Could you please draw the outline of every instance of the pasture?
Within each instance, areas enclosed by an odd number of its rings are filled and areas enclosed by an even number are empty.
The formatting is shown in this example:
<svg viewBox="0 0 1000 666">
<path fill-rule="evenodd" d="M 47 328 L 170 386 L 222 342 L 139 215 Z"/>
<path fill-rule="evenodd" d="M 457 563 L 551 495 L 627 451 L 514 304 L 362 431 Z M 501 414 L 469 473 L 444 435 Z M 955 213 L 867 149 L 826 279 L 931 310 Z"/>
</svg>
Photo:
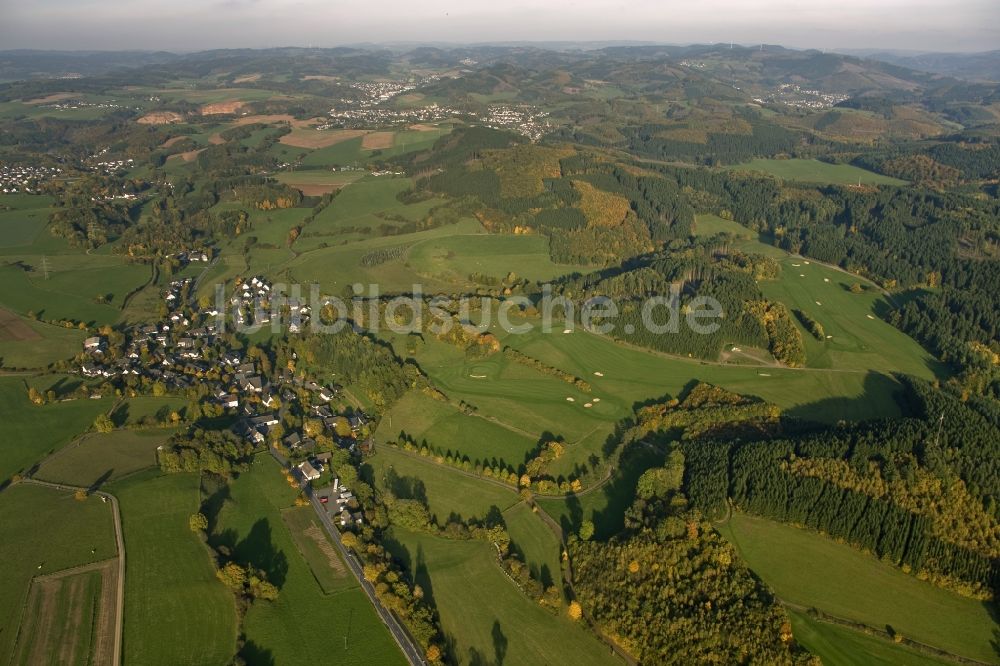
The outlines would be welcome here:
<svg viewBox="0 0 1000 666">
<path fill-rule="evenodd" d="M 379 284 L 380 293 L 399 291 L 411 292 L 413 284 L 421 284 L 426 293 L 452 290 L 455 284 L 418 275 L 406 257 L 406 248 L 419 241 L 441 237 L 456 233 L 475 233 L 482 228 L 476 220 L 468 219 L 452 225 L 435 228 L 410 234 L 375 237 L 348 244 L 340 244 L 347 235 L 300 237 L 294 248 L 302 254 L 287 264 L 291 278 L 303 284 L 319 284 L 325 293 L 339 295 L 354 283 Z M 383 259 L 380 255 L 401 250 L 401 254 L 395 258 Z M 330 247 L 323 247 L 319 243 L 328 243 Z"/>
<path fill-rule="evenodd" d="M 511 548 L 520 554 L 535 579 L 540 580 L 546 587 L 553 584 L 559 584 L 562 578 L 560 558 L 562 546 L 554 532 L 543 521 L 526 503 L 520 502 L 505 510 L 503 516 L 511 541 Z"/>
<path fill-rule="evenodd" d="M 18 257 L 22 264 L 10 263 L 0 266 L 0 304 L 22 314 L 34 312 L 45 320 L 64 319 L 102 324 L 116 322 L 121 314 L 120 308 L 126 295 L 150 279 L 150 266 L 128 263 L 123 257 L 97 254 L 81 255 L 61 255 L 45 259 L 37 255 Z M 45 270 L 48 266 L 48 278 Z"/>
<path fill-rule="evenodd" d="M 793 632 L 796 641 L 821 658 L 824 666 L 853 666 L 859 663 L 874 666 L 940 666 L 954 662 L 937 659 L 927 654 L 921 653 L 901 645 L 895 645 L 883 637 L 871 636 L 849 628 L 819 621 L 804 613 L 786 609 L 791 620 Z"/>
<path fill-rule="evenodd" d="M 884 185 L 899 186 L 908 185 L 905 181 L 869 171 L 849 164 L 832 164 L 813 159 L 756 159 L 746 163 L 734 165 L 725 168 L 735 171 L 751 171 L 769 174 L 784 180 L 841 185 L 855 185 L 859 182 L 864 185 Z"/>
<path fill-rule="evenodd" d="M 412 247 L 407 259 L 417 272 L 455 283 L 477 282 L 470 277 L 473 273 L 494 278 L 504 278 L 510 273 L 535 281 L 548 281 L 567 274 L 590 271 L 582 266 L 556 264 L 550 259 L 548 238 L 540 235 L 500 235 L 480 233 L 472 235 L 453 235 L 419 243 Z"/>
<path fill-rule="evenodd" d="M 297 189 L 307 196 L 313 196 L 325 194 L 340 189 L 362 177 L 365 172 L 357 171 L 348 171 L 336 172 L 320 169 L 308 170 L 282 171 L 275 174 L 277 180 Z"/>
<path fill-rule="evenodd" d="M 735 546 L 750 568 L 760 576 L 782 600 L 809 607 L 814 607 L 835 616 L 861 622 L 880 629 L 890 626 L 907 637 L 962 656 L 992 662 L 996 660 L 997 655 L 992 643 L 997 626 L 985 604 L 933 586 L 857 550 L 814 532 L 735 512 L 728 522 L 717 528 Z"/>
<path fill-rule="evenodd" d="M 282 512 L 292 506 L 296 493 L 285 481 L 278 465 L 270 456 L 257 456 L 251 468 L 228 486 L 229 495 L 218 513 L 212 539 L 230 546 L 237 560 L 253 564 L 267 572 L 270 581 L 279 587 L 279 598 L 273 602 L 257 602 L 248 610 L 244 626 L 248 643 L 243 655 L 251 663 L 319 663 L 335 653 L 338 664 L 404 664 L 405 660 L 369 602 L 352 577 L 337 584 L 334 594 L 326 594 L 300 553 L 282 517 Z"/>
<path fill-rule="evenodd" d="M 119 430 L 108 433 L 88 433 L 45 460 L 35 474 L 36 478 L 62 484 L 90 487 L 100 483 L 112 482 L 133 473 L 156 465 L 156 448 L 166 442 L 175 429 L 158 429 L 149 431 Z"/>
<path fill-rule="evenodd" d="M 82 350 L 82 344 L 87 334 L 77 329 L 69 329 L 22 317 L 8 310 L 0 308 L 0 365 L 11 368 L 43 368 L 56 361 L 71 358 Z"/>
<path fill-rule="evenodd" d="M 48 216 L 52 212 L 53 198 L 48 196 L 20 195 L 9 195 L 0 195 L 0 248 L 17 248 L 31 245 L 48 224 Z"/>
<path fill-rule="evenodd" d="M 356 587 L 356 581 L 348 571 L 344 562 L 328 534 L 325 531 L 311 506 L 286 508 L 281 511 L 282 519 L 300 554 L 306 562 L 316 581 L 325 594 L 331 594 L 341 590 Z"/>
<path fill-rule="evenodd" d="M 78 664 L 105 663 L 112 659 L 115 637 L 114 625 L 118 567 L 116 558 L 104 562 L 36 578 L 32 581 L 19 631 L 14 656 L 11 663 L 29 665 L 43 663 Z"/>
<path fill-rule="evenodd" d="M 498 566 L 493 546 L 480 540 L 456 541 L 392 527 L 387 545 L 397 561 L 401 562 L 438 610 L 444 634 L 452 644 L 451 656 L 457 664 L 503 663 L 524 665 L 560 663 L 585 664 L 619 664 L 618 658 L 583 627 L 574 623 L 563 614 L 554 615 L 523 594 Z"/>
<path fill-rule="evenodd" d="M 376 443 L 380 444 L 389 441 L 398 441 L 403 434 L 420 444 L 424 442 L 446 451 L 459 451 L 468 455 L 473 461 L 494 458 L 504 459 L 510 462 L 521 462 L 524 455 L 536 445 L 536 440 L 518 431 L 508 429 L 488 419 L 464 414 L 457 406 L 431 398 L 414 389 L 393 405 L 388 418 L 382 420 L 375 434 Z"/>
<path fill-rule="evenodd" d="M 29 401 L 23 379 L 18 377 L 0 377 L 0 422 L 4 423 L 4 436 L 0 446 L 0 480 L 7 479 L 13 474 L 31 467 L 45 456 L 66 445 L 76 436 L 89 428 L 98 414 L 109 409 L 112 403 L 110 397 L 99 400 L 83 399 L 37 406 Z M 44 392 L 46 385 L 38 388 Z"/>
<path fill-rule="evenodd" d="M 62 663 L 86 663 L 94 645 L 94 637 L 85 623 L 83 613 L 90 611 L 93 618 L 94 602 L 100 595 L 91 582 L 82 577 L 72 584 L 73 594 L 45 595 L 51 605 L 46 610 L 31 603 L 23 616 L 33 576 L 43 576 L 117 557 L 111 506 L 92 496 L 83 501 L 75 500 L 72 493 L 23 483 L 8 488 L 0 494 L 0 522 L 5 530 L 0 549 L 0 625 L 0 661 L 7 663 L 23 663 L 29 656 L 47 652 L 67 639 L 67 653 Z M 33 636 L 34 622 L 49 623 L 52 634 L 47 636 Z M 13 661 L 16 640 L 24 658 Z M 91 599 L 89 610 L 78 606 L 84 599 Z"/>
<path fill-rule="evenodd" d="M 393 492 L 398 497 L 408 499 L 419 499 L 425 501 L 440 526 L 445 526 L 451 514 L 457 514 L 464 520 L 484 518 L 495 507 L 502 511 L 517 503 L 519 499 L 513 487 L 506 488 L 469 476 L 454 468 L 437 463 L 432 459 L 382 446 L 377 449 L 377 454 L 369 461 L 373 482 L 377 488 Z"/>
<path fill-rule="evenodd" d="M 160 664 L 229 664 L 236 649 L 237 620 L 233 596 L 215 576 L 210 553 L 188 525 L 189 516 L 200 509 L 199 475 L 193 474 L 161 475 L 158 470 L 134 475 L 109 487 L 119 500 L 127 556 L 126 563 L 123 662 L 153 666 Z"/>
</svg>

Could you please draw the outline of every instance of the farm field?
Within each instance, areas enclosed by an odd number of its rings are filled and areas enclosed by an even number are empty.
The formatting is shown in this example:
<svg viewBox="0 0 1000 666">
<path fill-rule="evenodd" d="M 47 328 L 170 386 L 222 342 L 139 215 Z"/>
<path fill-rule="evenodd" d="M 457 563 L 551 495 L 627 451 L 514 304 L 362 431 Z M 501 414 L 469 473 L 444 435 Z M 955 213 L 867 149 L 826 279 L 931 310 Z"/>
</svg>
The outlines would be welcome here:
<svg viewBox="0 0 1000 666">
<path fill-rule="evenodd" d="M 517 503 L 519 499 L 513 487 L 507 489 L 466 475 L 454 468 L 439 464 L 430 459 L 394 449 L 388 445 L 377 448 L 377 454 L 370 460 L 375 486 L 383 490 L 389 490 L 401 498 L 426 500 L 432 515 L 442 527 L 453 513 L 460 515 L 463 520 L 484 518 L 494 506 L 502 511 Z"/>
<path fill-rule="evenodd" d="M 93 663 L 105 663 L 112 658 L 115 638 L 114 614 L 116 601 L 118 564 L 116 558 L 83 568 L 72 569 L 67 572 L 38 577 L 33 580 L 20 626 L 12 664 L 58 663 L 87 665 Z"/>
<path fill-rule="evenodd" d="M 728 523 L 719 526 L 719 531 L 732 542 L 750 567 L 785 601 L 819 609 L 832 615 L 860 622 L 883 630 L 888 625 L 908 638 L 966 657 L 992 662 L 998 658 L 992 643 L 996 626 L 987 608 L 982 602 L 962 597 L 919 580 L 849 546 L 812 532 L 735 512 Z"/>
<path fill-rule="evenodd" d="M 486 419 L 464 414 L 456 406 L 433 399 L 418 391 L 410 391 L 392 407 L 389 418 L 382 420 L 375 434 L 376 443 L 380 444 L 389 441 L 399 441 L 404 434 L 420 445 L 425 441 L 432 446 L 447 451 L 459 451 L 470 456 L 474 463 L 476 459 L 501 458 L 509 462 L 520 461 L 537 443 L 536 439 L 506 428 Z"/>
<path fill-rule="evenodd" d="M 320 195 L 338 190 L 362 177 L 365 172 L 353 171 L 334 172 L 327 170 L 298 170 L 294 171 L 283 171 L 275 174 L 275 179 L 298 189 L 305 195 L 310 196 Z"/>
<path fill-rule="evenodd" d="M 0 196 L 0 248 L 15 248 L 32 245 L 48 224 L 48 220 L 54 201 L 52 197 L 31 195 L 8 195 Z"/>
<path fill-rule="evenodd" d="M 194 474 L 163 475 L 157 470 L 134 475 L 108 488 L 119 499 L 127 557 L 126 564 L 123 656 L 124 663 L 159 664 L 228 664 L 236 650 L 236 614 L 233 596 L 215 576 L 209 552 L 188 525 L 189 516 L 200 509 L 199 476 Z"/>
<path fill-rule="evenodd" d="M 26 318 L 0 307 L 0 365 L 11 368 L 43 368 L 56 361 L 71 358 L 82 350 L 82 344 L 87 334 L 76 329 L 69 329 Z"/>
<path fill-rule="evenodd" d="M 474 273 L 495 278 L 503 278 L 512 272 L 521 277 L 536 281 L 546 281 L 568 274 L 588 271 L 587 267 L 556 264 L 550 258 L 547 237 L 539 235 L 501 235 L 487 234 L 461 235 L 457 234 L 413 245 L 407 258 L 417 272 L 457 283 L 472 282 L 470 275 Z"/>
<path fill-rule="evenodd" d="M 29 584 L 34 576 L 42 576 L 117 557 L 111 506 L 92 496 L 83 501 L 75 500 L 72 493 L 23 483 L 8 488 L 0 494 L 0 522 L 7 532 L 0 546 L 0 618 L 0 662 L 12 663 L 19 626 L 26 621 L 24 641 L 30 641 L 31 622 L 51 623 L 53 633 L 66 637 L 72 634 L 78 637 L 70 647 L 65 663 L 86 663 L 92 647 L 91 637 L 74 602 L 89 597 L 93 600 L 95 595 L 78 586 L 84 579 L 78 580 L 76 594 L 48 595 L 54 605 L 46 610 L 32 606 L 26 617 L 22 615 L 29 592 Z M 36 648 L 43 651 L 54 646 L 51 641 L 42 640 Z M 38 525 L 45 525 L 45 538 L 38 538 Z M 37 655 L 29 646 L 19 643 L 18 648 Z M 60 636 L 50 636 L 55 640 L 61 642 Z"/>
<path fill-rule="evenodd" d="M 406 205 L 395 196 L 411 187 L 412 182 L 409 178 L 368 177 L 352 184 L 348 187 L 303 230 L 302 239 L 334 233 L 344 233 L 344 227 L 371 229 L 385 224 L 393 225 L 392 221 L 379 216 L 389 215 L 400 216 L 411 221 L 421 220 L 433 206 L 441 201 L 433 199 L 415 204 Z"/>
<path fill-rule="evenodd" d="M 547 587 L 553 584 L 559 584 L 561 577 L 560 555 L 562 546 L 555 534 L 526 503 L 522 502 L 509 507 L 502 514 L 511 538 L 512 548 L 521 554 L 523 560 L 528 566 L 533 578 L 540 581 Z"/>
<path fill-rule="evenodd" d="M 353 283 L 378 284 L 382 294 L 397 291 L 411 292 L 414 283 L 421 284 L 427 293 L 454 289 L 454 284 L 431 278 L 421 278 L 412 268 L 405 255 L 407 247 L 416 242 L 430 238 L 437 238 L 457 233 L 474 233 L 482 228 L 476 220 L 468 219 L 455 224 L 404 235 L 372 238 L 345 245 L 334 245 L 343 236 L 329 236 L 330 247 L 316 247 L 304 251 L 287 265 L 290 278 L 303 284 L 319 284 L 324 292 L 330 294 L 343 294 Z M 298 241 L 295 246 L 296 250 L 321 241 L 324 237 L 316 236 Z M 385 253 L 400 256 L 382 261 Z"/>
<path fill-rule="evenodd" d="M 282 511 L 292 506 L 296 493 L 285 481 L 277 463 L 268 456 L 258 456 L 249 470 L 229 485 L 230 495 L 219 513 L 212 539 L 228 544 L 239 561 L 252 563 L 266 571 L 270 581 L 279 587 L 279 598 L 273 602 L 258 602 L 251 607 L 244 621 L 248 643 L 243 655 L 252 663 L 274 663 L 319 662 L 335 653 L 339 664 L 404 664 L 405 660 L 364 594 L 352 579 L 333 594 L 326 595 L 298 550 L 282 517 Z"/>
<path fill-rule="evenodd" d="M 175 431 L 171 429 L 158 429 L 149 431 L 119 430 L 108 433 L 88 433 L 43 462 L 34 477 L 57 483 L 87 487 L 100 483 L 111 482 L 130 474 L 156 465 L 156 449 Z"/>
<path fill-rule="evenodd" d="M 908 182 L 869 171 L 849 164 L 832 164 L 813 159 L 756 159 L 747 163 L 734 165 L 726 168 L 737 171 L 756 171 L 766 173 L 785 180 L 842 185 L 851 185 L 860 182 L 865 185 L 882 185 L 903 186 Z"/>
<path fill-rule="evenodd" d="M 150 267 L 139 264 L 129 264 L 123 258 L 107 255 L 81 255 L 64 255 L 48 258 L 49 278 L 45 278 L 43 270 L 43 257 L 35 255 L 18 258 L 31 268 L 30 272 L 15 264 L 0 265 L 0 304 L 22 314 L 34 311 L 41 319 L 66 319 L 103 324 L 117 321 L 121 313 L 119 309 L 126 294 L 150 279 Z M 96 301 L 98 297 L 109 299 L 106 303 Z"/>
<path fill-rule="evenodd" d="M 396 528 L 392 528 L 388 546 L 398 561 L 402 562 L 438 609 L 444 633 L 454 643 L 451 652 L 458 664 L 506 663 L 524 665 L 552 663 L 550 655 L 558 655 L 559 663 L 586 664 L 619 664 L 618 659 L 596 638 L 562 614 L 556 616 L 528 598 L 509 580 L 496 563 L 493 546 L 481 541 L 455 541 Z"/>
<path fill-rule="evenodd" d="M 4 423 L 4 436 L 0 444 L 0 480 L 6 479 L 15 473 L 27 469 L 45 456 L 67 444 L 76 436 L 89 428 L 98 414 L 109 409 L 112 403 L 110 398 L 95 400 L 84 399 L 37 406 L 29 402 L 23 380 L 19 377 L 0 377 L 0 422 Z M 47 387 L 42 385 L 40 391 Z"/>
<path fill-rule="evenodd" d="M 314 577 L 325 594 L 330 594 L 357 586 L 355 579 L 348 571 L 344 562 L 329 536 L 322 527 L 312 506 L 286 508 L 281 511 L 281 516 L 291 537 Z"/>
<path fill-rule="evenodd" d="M 893 644 L 884 638 L 867 635 L 849 628 L 822 622 L 796 611 L 788 610 L 792 625 L 793 633 L 797 642 L 822 659 L 824 666 L 853 666 L 860 663 L 875 666 L 941 666 L 955 662 L 941 660 L 905 647 Z"/>
</svg>

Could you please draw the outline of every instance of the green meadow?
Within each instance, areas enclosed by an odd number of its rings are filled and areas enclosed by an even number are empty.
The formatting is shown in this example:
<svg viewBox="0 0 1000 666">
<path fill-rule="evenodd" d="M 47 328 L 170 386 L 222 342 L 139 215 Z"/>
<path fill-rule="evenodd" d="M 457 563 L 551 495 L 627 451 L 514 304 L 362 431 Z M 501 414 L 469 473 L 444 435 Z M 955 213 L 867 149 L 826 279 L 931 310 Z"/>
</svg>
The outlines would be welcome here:
<svg viewBox="0 0 1000 666">
<path fill-rule="evenodd" d="M 249 663 L 320 663 L 335 655 L 338 664 L 406 664 L 403 656 L 367 598 L 351 576 L 330 595 L 324 591 L 297 547 L 281 514 L 293 505 L 296 493 L 285 481 L 277 463 L 268 456 L 258 456 L 251 469 L 229 484 L 228 495 L 217 516 L 212 541 L 229 546 L 238 561 L 253 564 L 266 572 L 270 581 L 279 587 L 279 598 L 273 602 L 257 602 L 248 610 L 244 627 L 248 643 L 242 654 Z"/>
<path fill-rule="evenodd" d="M 779 598 L 794 604 L 816 608 L 835 616 L 867 624 L 881 630 L 889 626 L 904 636 L 967 658 L 995 663 L 997 656 L 993 643 L 996 626 L 985 603 L 963 597 L 920 580 L 851 547 L 814 532 L 735 512 L 728 522 L 718 527 L 719 531 L 735 546 L 747 563 L 774 591 Z"/>
<path fill-rule="evenodd" d="M 523 278 L 536 281 L 548 281 L 564 275 L 592 270 L 582 266 L 556 264 L 550 259 L 548 238 L 540 235 L 507 235 L 485 234 L 461 235 L 457 234 L 415 244 L 410 251 L 407 259 L 417 272 L 457 283 L 472 282 L 470 275 L 474 273 L 494 278 L 504 278 L 511 273 Z"/>
<path fill-rule="evenodd" d="M 869 171 L 849 164 L 832 164 L 813 159 L 756 159 L 746 163 L 734 165 L 726 168 L 737 171 L 754 171 L 769 174 L 785 180 L 842 185 L 850 185 L 860 183 L 864 185 L 882 185 L 903 186 L 908 182 Z"/>
<path fill-rule="evenodd" d="M 149 431 L 129 430 L 118 430 L 108 433 L 88 433 L 45 460 L 35 475 L 39 479 L 63 484 L 89 487 L 97 483 L 111 482 L 135 472 L 156 466 L 156 448 L 165 443 L 174 430 L 170 429 L 158 429 Z"/>
<path fill-rule="evenodd" d="M 390 491 L 402 498 L 424 500 L 440 526 L 445 525 L 452 513 L 460 515 L 463 520 L 482 519 L 495 507 L 502 511 L 520 501 L 513 487 L 507 488 L 481 481 L 454 468 L 437 463 L 432 459 L 394 449 L 388 446 L 381 446 L 369 463 L 376 488 Z"/>
<path fill-rule="evenodd" d="M 437 608 L 445 637 L 453 644 L 449 652 L 457 664 L 503 663 L 525 665 L 553 663 L 551 655 L 558 655 L 557 662 L 583 665 L 620 663 L 607 647 L 580 625 L 575 625 L 565 614 L 555 615 L 524 595 L 498 566 L 493 546 L 485 542 L 450 540 L 393 527 L 387 544 L 398 561 L 402 563 Z"/>
<path fill-rule="evenodd" d="M 83 341 L 87 336 L 86 332 L 75 329 L 70 329 L 18 316 L 19 320 L 34 332 L 37 337 L 22 340 L 0 339 L 0 361 L 4 367 L 17 368 L 43 368 L 54 362 L 71 358 L 82 350 Z"/>
<path fill-rule="evenodd" d="M 7 533 L 0 545 L 0 625 L 0 661 L 10 662 L 30 582 L 33 577 L 115 557 L 117 553 L 111 507 L 94 495 L 83 501 L 75 500 L 72 493 L 23 483 L 14 485 L 0 493 L 0 521 Z"/>
<path fill-rule="evenodd" d="M 38 406 L 29 401 L 23 379 L 18 377 L 0 377 L 0 422 L 4 423 L 5 435 L 0 445 L 0 480 L 8 478 L 13 474 L 27 469 L 47 455 L 66 445 L 76 436 L 89 428 L 98 414 L 107 411 L 113 402 L 107 397 L 100 400 L 81 399 Z M 39 385 L 40 390 L 45 390 L 47 383 Z"/>
<path fill-rule="evenodd" d="M 229 664 L 236 650 L 237 618 L 233 596 L 215 576 L 210 552 L 188 525 L 189 516 L 198 511 L 201 503 L 199 475 L 192 474 L 163 475 L 153 470 L 132 476 L 108 488 L 118 498 L 122 515 L 126 554 L 123 662 L 153 666 L 160 664 Z"/>
<path fill-rule="evenodd" d="M 512 544 L 511 548 L 519 554 L 527 565 L 533 577 L 547 586 L 560 583 L 562 577 L 560 560 L 562 545 L 554 532 L 526 503 L 520 502 L 505 510 L 503 515 Z"/>
<path fill-rule="evenodd" d="M 882 637 L 868 635 L 849 628 L 819 621 L 805 613 L 788 610 L 795 640 L 812 653 L 820 657 L 824 666 L 853 666 L 860 664 L 875 666 L 940 666 L 944 664 L 954 664 L 949 660 L 939 659 L 903 646 L 894 644 Z"/>
</svg>

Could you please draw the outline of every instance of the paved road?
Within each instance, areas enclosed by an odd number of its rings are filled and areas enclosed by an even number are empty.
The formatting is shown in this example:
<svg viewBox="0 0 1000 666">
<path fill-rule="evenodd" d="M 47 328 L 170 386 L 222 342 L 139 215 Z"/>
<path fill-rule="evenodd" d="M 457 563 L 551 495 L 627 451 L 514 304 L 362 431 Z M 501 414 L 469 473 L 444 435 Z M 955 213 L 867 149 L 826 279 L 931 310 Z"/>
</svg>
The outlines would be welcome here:
<svg viewBox="0 0 1000 666">
<path fill-rule="evenodd" d="M 113 512 L 114 524 L 118 553 L 118 564 L 115 621 L 115 637 L 112 664 L 118 665 L 122 663 L 123 612 L 124 600 L 125 560 L 125 551 L 119 506 L 116 496 L 102 491 L 94 491 L 93 494 L 106 498 L 111 504 Z M 20 483 L 32 484 L 72 492 L 88 489 L 82 487 L 53 483 L 27 478 Z"/>
<path fill-rule="evenodd" d="M 426 662 L 422 651 L 412 640 L 395 616 L 383 607 L 376 596 L 373 586 L 364 578 L 362 566 L 355 556 L 342 544 L 339 531 L 334 525 L 321 502 L 313 494 L 311 486 L 307 483 L 302 486 L 316 513 L 351 572 L 357 580 L 411 666 L 424 666 Z M 272 450 L 272 455 L 281 464 L 283 459 Z"/>
</svg>

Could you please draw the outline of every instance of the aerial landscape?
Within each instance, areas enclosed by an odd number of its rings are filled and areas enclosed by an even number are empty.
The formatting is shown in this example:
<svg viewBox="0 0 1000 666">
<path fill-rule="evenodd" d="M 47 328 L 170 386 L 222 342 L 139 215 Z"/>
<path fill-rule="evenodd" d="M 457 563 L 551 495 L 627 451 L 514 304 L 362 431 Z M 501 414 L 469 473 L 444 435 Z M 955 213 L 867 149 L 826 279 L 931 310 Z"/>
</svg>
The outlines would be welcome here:
<svg viewBox="0 0 1000 666">
<path fill-rule="evenodd" d="M 240 0 L 141 10 L 102 0 L 0 8 L 0 565 L 0 664 L 153 666 L 673 664 L 1000 665 L 1000 24 L 991 3 L 846 2 L 850 20 L 829 0 L 798 14 L 776 0 L 714 0 L 679 17 L 680 7 L 581 0 L 569 12 L 433 0 L 419 11 L 395 1 L 342 17 L 324 3 Z"/>
</svg>

